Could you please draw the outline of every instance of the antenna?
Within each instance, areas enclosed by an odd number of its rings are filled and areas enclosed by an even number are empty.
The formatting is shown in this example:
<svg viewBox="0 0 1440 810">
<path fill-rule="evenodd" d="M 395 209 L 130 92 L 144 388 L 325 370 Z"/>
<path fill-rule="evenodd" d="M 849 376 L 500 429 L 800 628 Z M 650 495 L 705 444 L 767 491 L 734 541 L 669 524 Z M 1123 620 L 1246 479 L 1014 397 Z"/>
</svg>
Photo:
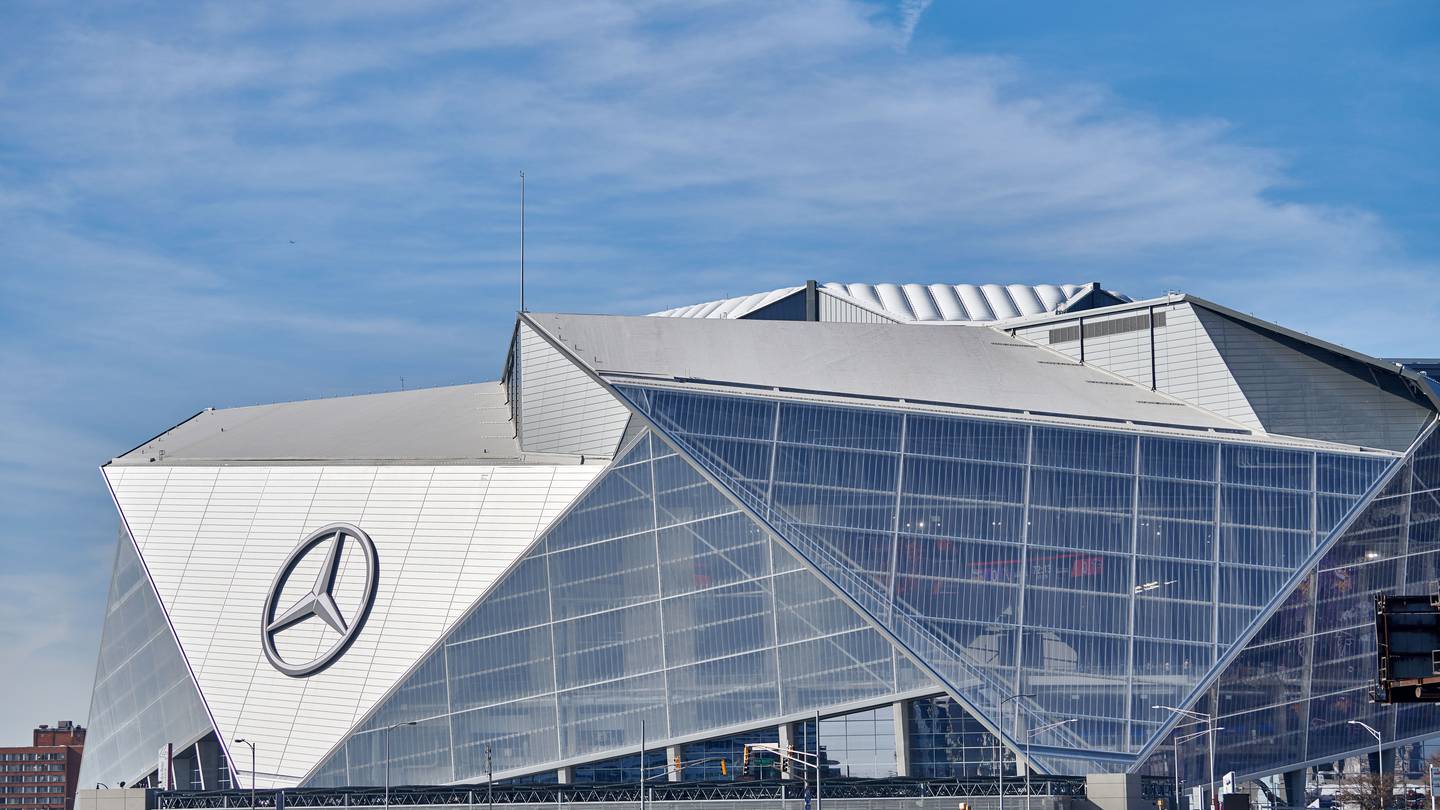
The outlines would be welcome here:
<svg viewBox="0 0 1440 810">
<path fill-rule="evenodd" d="M 522 169 L 520 173 L 520 190 L 521 194 L 520 207 L 520 309 L 522 313 L 526 311 L 525 296 L 525 174 Z"/>
</svg>

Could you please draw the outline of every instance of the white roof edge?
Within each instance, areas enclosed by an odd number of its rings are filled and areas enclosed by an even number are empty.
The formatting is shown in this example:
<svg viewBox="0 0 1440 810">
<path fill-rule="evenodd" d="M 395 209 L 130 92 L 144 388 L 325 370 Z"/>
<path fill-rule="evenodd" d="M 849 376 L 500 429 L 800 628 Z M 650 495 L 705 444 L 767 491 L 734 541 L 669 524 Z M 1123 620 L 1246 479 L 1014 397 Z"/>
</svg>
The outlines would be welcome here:
<svg viewBox="0 0 1440 810">
<path fill-rule="evenodd" d="M 655 388 L 700 391 L 801 402 L 810 402 L 963 416 L 976 418 L 1138 433 L 1171 437 L 1261 444 L 1394 458 L 1402 456 L 1404 452 L 1366 446 L 1337 443 L 1247 429 L 1221 430 L 1202 427 L 1119 420 L 1097 420 L 1084 417 L 1025 412 L 1004 412 L 958 403 L 937 403 L 904 399 L 878 400 L 873 397 L 836 392 L 810 391 L 728 384 L 721 382 L 667 379 L 645 375 L 600 371 L 598 375 L 616 385 L 635 384 Z"/>
</svg>

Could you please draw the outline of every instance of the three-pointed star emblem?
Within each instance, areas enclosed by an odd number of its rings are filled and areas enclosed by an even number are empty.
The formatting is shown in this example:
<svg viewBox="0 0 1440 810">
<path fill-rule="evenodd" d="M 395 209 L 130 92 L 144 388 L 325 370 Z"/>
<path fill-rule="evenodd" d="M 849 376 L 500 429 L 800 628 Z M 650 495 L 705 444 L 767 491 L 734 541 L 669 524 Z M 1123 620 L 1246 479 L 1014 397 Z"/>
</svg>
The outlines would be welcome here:
<svg viewBox="0 0 1440 810">
<path fill-rule="evenodd" d="M 341 656 L 357 636 L 373 604 L 378 582 L 378 558 L 373 541 L 365 532 L 350 524 L 340 523 L 326 526 L 308 535 L 291 553 L 277 574 L 269 592 L 262 615 L 262 648 L 268 660 L 278 671 L 293 677 L 304 677 L 322 671 Z M 302 663 L 288 662 L 277 649 L 276 637 L 289 628 L 311 618 L 318 619 L 339 635 L 339 639 L 313 660 Z M 365 580 L 358 608 L 347 621 L 334 596 L 347 543 L 357 545 L 365 560 Z M 323 547 L 324 557 L 310 590 L 277 616 L 278 602 L 291 575 L 299 564 L 313 552 L 319 552 Z"/>
<path fill-rule="evenodd" d="M 328 550 L 311 591 L 303 597 L 281 616 L 273 620 L 266 628 L 267 632 L 277 632 L 312 616 L 318 617 L 340 634 L 347 633 L 348 627 L 333 597 L 333 593 L 345 533 L 336 531 L 331 539 L 327 539 Z"/>
</svg>

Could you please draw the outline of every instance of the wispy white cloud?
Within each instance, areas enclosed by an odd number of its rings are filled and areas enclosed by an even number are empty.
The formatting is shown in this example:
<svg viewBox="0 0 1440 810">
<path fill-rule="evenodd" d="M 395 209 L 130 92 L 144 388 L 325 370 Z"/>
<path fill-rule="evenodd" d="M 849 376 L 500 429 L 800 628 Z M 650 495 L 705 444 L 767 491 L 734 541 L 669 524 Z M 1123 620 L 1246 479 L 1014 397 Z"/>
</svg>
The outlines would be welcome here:
<svg viewBox="0 0 1440 810">
<path fill-rule="evenodd" d="M 900 0 L 900 7 L 901 21 L 900 25 L 901 45 L 902 50 L 908 48 L 922 16 L 934 0 Z"/>
</svg>

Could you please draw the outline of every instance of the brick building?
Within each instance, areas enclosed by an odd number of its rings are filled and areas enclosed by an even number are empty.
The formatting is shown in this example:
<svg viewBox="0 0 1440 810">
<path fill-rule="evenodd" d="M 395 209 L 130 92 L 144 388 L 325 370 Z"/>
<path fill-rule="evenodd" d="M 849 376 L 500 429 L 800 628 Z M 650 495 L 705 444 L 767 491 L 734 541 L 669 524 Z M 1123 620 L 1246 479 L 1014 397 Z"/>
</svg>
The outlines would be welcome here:
<svg viewBox="0 0 1440 810">
<path fill-rule="evenodd" d="M 33 730 L 31 746 L 15 747 L 0 747 L 0 804 L 7 810 L 72 810 L 76 793 L 86 729 L 69 721 L 60 721 L 56 727 L 41 725 Z"/>
</svg>

